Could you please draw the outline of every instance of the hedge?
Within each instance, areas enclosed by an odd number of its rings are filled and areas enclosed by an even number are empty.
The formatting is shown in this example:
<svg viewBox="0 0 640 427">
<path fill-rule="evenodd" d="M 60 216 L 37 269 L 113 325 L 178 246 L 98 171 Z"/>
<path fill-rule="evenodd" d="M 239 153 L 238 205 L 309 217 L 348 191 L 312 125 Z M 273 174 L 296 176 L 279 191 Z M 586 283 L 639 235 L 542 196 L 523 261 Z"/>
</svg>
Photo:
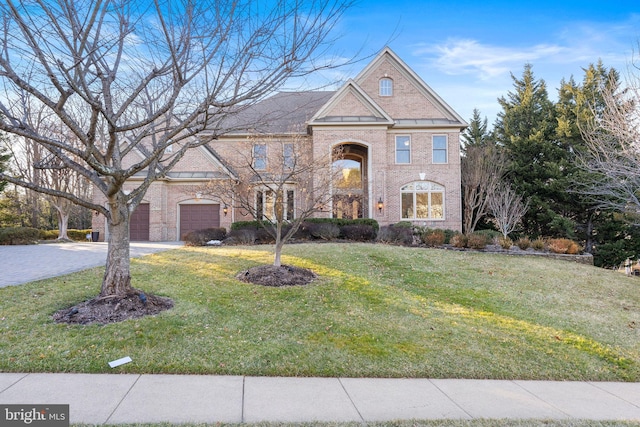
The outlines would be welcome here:
<svg viewBox="0 0 640 427">
<path fill-rule="evenodd" d="M 313 223 L 317 224 L 324 223 L 329 223 L 334 224 L 340 227 L 347 225 L 368 225 L 373 227 L 376 232 L 379 230 L 379 223 L 374 219 L 363 218 L 357 219 L 331 218 L 308 218 L 303 221 L 306 223 Z M 252 221 L 239 221 L 232 223 L 231 230 L 236 230 L 248 228 L 253 228 L 258 229 L 264 226 L 268 227 L 273 225 L 267 220 L 258 221 L 257 219 Z"/>
<path fill-rule="evenodd" d="M 91 234 L 92 230 L 90 229 L 79 230 L 77 229 L 68 229 L 67 232 L 69 239 L 76 241 L 85 241 L 87 234 Z M 57 239 L 59 234 L 59 230 L 40 230 L 40 234 L 39 239 L 44 240 L 53 240 Z"/>
<path fill-rule="evenodd" d="M 24 227 L 9 227 L 9 228 L 0 228 L 0 245 L 13 245 L 36 244 L 40 237 L 40 230 L 34 228 Z"/>
</svg>

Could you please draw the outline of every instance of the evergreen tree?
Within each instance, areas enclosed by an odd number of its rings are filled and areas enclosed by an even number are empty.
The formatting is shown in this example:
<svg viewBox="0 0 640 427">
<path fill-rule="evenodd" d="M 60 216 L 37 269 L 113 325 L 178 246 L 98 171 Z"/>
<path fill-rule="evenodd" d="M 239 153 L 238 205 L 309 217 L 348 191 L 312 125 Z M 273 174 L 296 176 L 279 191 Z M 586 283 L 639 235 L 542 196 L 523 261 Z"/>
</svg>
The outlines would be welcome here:
<svg viewBox="0 0 640 427">
<path fill-rule="evenodd" d="M 515 90 L 498 100 L 503 109 L 498 115 L 495 127 L 496 137 L 499 143 L 504 146 L 507 163 L 506 179 L 529 203 L 530 208 L 522 221 L 524 232 L 531 236 L 542 236 L 564 234 L 570 229 L 563 216 L 555 211 L 561 206 L 570 202 L 565 190 L 566 186 L 563 175 L 566 162 L 566 153 L 556 139 L 556 112 L 553 104 L 549 99 L 545 81 L 535 79 L 531 64 L 526 64 L 521 80 L 512 75 Z"/>
<path fill-rule="evenodd" d="M 607 69 L 600 60 L 596 65 L 591 64 L 585 69 L 582 83 L 579 85 L 572 79 L 562 82 L 559 89 L 559 99 L 556 105 L 556 111 L 558 119 L 556 134 L 559 143 L 567 154 L 566 162 L 563 166 L 568 195 L 571 199 L 571 203 L 564 205 L 565 209 L 562 215 L 572 221 L 575 225 L 576 237 L 585 242 L 585 248 L 587 252 L 593 252 L 594 236 L 598 234 L 598 228 L 602 227 L 602 221 L 610 222 L 610 216 L 602 214 L 599 201 L 579 190 L 579 186 L 596 178 L 581 167 L 580 160 L 587 148 L 581 130 L 590 125 L 604 109 L 604 103 L 603 94 L 613 86 L 617 87 L 619 83 L 619 75 L 615 69 Z"/>
<path fill-rule="evenodd" d="M 486 145 L 489 141 L 494 142 L 491 134 L 488 130 L 488 121 L 486 117 L 482 120 L 480 111 L 476 108 L 473 109 L 473 116 L 468 127 L 461 133 L 462 139 L 461 149 L 464 154 L 467 148 L 467 147 L 476 146 L 481 146 Z"/>
</svg>

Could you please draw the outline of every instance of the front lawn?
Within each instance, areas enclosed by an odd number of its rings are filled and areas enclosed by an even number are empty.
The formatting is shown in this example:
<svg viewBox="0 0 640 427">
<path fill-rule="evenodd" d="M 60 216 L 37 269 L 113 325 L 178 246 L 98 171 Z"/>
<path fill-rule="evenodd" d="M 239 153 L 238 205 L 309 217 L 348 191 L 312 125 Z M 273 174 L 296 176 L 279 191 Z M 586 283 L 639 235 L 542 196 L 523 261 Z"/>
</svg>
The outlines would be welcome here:
<svg viewBox="0 0 640 427">
<path fill-rule="evenodd" d="M 640 381 L 640 279 L 593 267 L 546 259 L 367 244 L 295 244 L 285 247 L 283 262 L 312 269 L 321 277 L 305 287 L 272 288 L 243 283 L 233 277 L 240 271 L 273 260 L 270 246 L 245 247 L 183 248 L 132 260 L 133 286 L 175 300 L 175 307 L 159 315 L 115 324 L 82 326 L 53 323 L 51 313 L 98 295 L 103 268 L 97 268 L 59 278 L 0 289 L 0 372 L 108 372 L 300 376 L 472 378 Z M 107 362 L 129 355 L 133 362 L 111 370 Z"/>
</svg>

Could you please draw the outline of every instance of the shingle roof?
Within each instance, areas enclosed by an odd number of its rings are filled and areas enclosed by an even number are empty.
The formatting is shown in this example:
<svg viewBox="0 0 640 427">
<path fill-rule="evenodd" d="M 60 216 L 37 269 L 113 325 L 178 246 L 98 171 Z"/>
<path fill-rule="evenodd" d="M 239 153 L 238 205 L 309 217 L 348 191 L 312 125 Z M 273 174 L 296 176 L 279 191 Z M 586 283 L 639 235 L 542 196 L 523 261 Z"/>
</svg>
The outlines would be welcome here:
<svg viewBox="0 0 640 427">
<path fill-rule="evenodd" d="M 279 134 L 304 131 L 304 126 L 313 116 L 330 98 L 336 92 L 330 91 L 304 91 L 302 92 L 281 92 L 246 108 L 229 117 L 224 127 L 236 129 L 230 134 L 260 133 Z"/>
</svg>

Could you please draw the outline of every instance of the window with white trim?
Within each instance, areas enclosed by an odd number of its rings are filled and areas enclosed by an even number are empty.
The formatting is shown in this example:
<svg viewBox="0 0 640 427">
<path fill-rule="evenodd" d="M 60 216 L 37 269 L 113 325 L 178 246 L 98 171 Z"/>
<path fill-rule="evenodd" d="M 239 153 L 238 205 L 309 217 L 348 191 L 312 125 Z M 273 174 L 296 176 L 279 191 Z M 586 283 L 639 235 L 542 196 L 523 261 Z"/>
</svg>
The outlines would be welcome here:
<svg viewBox="0 0 640 427">
<path fill-rule="evenodd" d="M 432 137 L 433 153 L 433 163 L 445 164 L 448 163 L 447 136 L 445 135 L 435 135 Z"/>
<path fill-rule="evenodd" d="M 393 94 L 393 80 L 385 77 L 386 78 L 381 78 L 379 81 L 379 95 L 382 96 L 392 96 Z"/>
<path fill-rule="evenodd" d="M 395 137 L 395 152 L 396 164 L 407 164 L 411 163 L 411 140 L 410 136 L 399 136 L 401 135 Z"/>
<path fill-rule="evenodd" d="M 267 148 L 266 144 L 255 144 L 253 147 L 253 166 L 255 170 L 266 170 L 267 166 Z"/>
<path fill-rule="evenodd" d="M 428 181 L 417 181 L 407 184 L 401 188 L 401 197 L 402 219 L 417 220 L 440 220 L 444 219 L 444 199 L 445 187 L 439 184 Z"/>
<path fill-rule="evenodd" d="M 272 221 L 276 221 L 276 209 L 278 206 L 282 209 L 283 219 L 286 220 L 293 220 L 295 216 L 294 205 L 294 200 L 295 194 L 294 190 L 284 190 L 281 197 L 280 204 L 276 205 L 276 193 L 271 190 L 258 190 L 256 193 L 256 218 L 261 220 L 266 219 Z"/>
</svg>

